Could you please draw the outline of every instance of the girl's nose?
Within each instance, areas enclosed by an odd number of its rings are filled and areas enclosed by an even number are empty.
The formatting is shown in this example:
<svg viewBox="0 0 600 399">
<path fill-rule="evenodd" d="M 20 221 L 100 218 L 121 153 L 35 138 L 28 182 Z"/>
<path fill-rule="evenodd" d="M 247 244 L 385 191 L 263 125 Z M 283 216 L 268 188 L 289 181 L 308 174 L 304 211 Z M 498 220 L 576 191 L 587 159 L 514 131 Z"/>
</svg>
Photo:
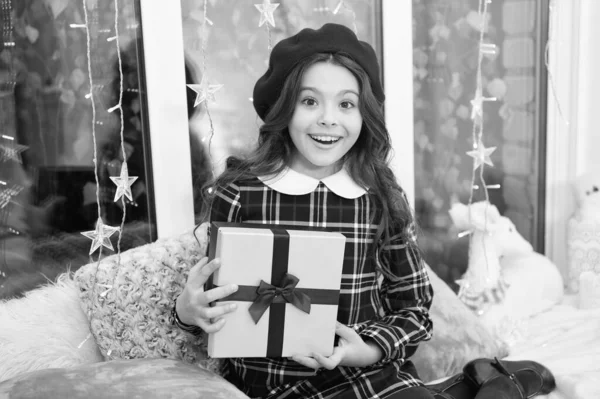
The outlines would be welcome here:
<svg viewBox="0 0 600 399">
<path fill-rule="evenodd" d="M 321 126 L 336 126 L 337 122 L 334 111 L 333 111 L 329 109 L 324 109 L 319 119 L 318 124 Z"/>
</svg>

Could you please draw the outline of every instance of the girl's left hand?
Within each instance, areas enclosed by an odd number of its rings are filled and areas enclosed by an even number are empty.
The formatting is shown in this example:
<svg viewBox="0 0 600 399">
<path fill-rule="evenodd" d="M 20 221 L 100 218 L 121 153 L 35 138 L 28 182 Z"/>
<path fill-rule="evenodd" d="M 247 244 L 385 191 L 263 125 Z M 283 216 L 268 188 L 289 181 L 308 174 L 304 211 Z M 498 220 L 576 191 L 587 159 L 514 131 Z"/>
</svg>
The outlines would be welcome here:
<svg viewBox="0 0 600 399">
<path fill-rule="evenodd" d="M 366 342 L 352 329 L 340 323 L 336 323 L 336 333 L 339 337 L 338 344 L 334 349 L 332 355 L 328 357 L 315 353 L 310 356 L 303 356 L 297 355 L 292 357 L 293 360 L 307 367 L 317 370 L 321 368 L 332 370 L 338 366 L 361 367 L 369 366 L 379 361 L 383 355 L 381 349 L 375 344 L 371 342 Z"/>
</svg>

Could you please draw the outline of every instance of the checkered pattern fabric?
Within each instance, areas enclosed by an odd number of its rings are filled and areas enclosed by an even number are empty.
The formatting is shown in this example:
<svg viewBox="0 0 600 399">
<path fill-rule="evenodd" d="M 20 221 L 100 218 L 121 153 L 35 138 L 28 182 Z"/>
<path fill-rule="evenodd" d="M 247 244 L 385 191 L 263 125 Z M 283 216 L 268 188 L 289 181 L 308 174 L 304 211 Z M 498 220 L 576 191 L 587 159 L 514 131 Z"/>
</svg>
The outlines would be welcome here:
<svg viewBox="0 0 600 399">
<path fill-rule="evenodd" d="M 365 368 L 339 367 L 335 369 L 314 371 L 286 358 L 234 358 L 224 362 L 223 375 L 251 397 L 276 398 L 306 398 L 323 399 L 342 392 L 358 398 L 385 398 L 406 387 L 422 385 L 412 364 L 408 359 L 415 351 L 419 342 L 430 339 L 433 325 L 428 314 L 433 294 L 431 284 L 420 255 L 404 242 L 399 231 L 382 253 L 397 279 L 381 279 L 376 267 L 378 260 L 373 258 L 371 249 L 377 228 L 370 220 L 381 220 L 372 195 L 368 192 L 357 198 L 347 199 L 336 195 L 321 181 L 313 192 L 302 195 L 289 195 L 273 190 L 257 178 L 243 184 L 233 183 L 226 188 L 217 191 L 211 210 L 211 221 L 286 225 L 324 228 L 344 234 L 347 238 L 340 293 L 338 321 L 353 328 L 364 340 L 372 340 L 381 348 L 384 355 L 379 363 Z M 414 231 L 411 225 L 408 231 Z"/>
</svg>

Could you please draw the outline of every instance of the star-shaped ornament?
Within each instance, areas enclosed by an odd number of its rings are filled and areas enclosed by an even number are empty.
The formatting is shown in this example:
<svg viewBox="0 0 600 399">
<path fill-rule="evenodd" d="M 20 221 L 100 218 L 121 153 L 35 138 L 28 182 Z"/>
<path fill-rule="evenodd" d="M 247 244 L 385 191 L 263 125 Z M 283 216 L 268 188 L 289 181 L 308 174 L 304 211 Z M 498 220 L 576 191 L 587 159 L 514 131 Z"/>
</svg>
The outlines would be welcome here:
<svg viewBox="0 0 600 399">
<path fill-rule="evenodd" d="M 127 163 L 123 161 L 119 178 L 111 176 L 110 179 L 117 185 L 116 194 L 115 192 L 114 202 L 117 202 L 124 194 L 130 201 L 134 201 L 133 200 L 131 189 L 132 184 L 139 178 L 136 176 L 128 176 L 128 170 Z"/>
<path fill-rule="evenodd" d="M 208 101 L 215 102 L 215 98 L 214 93 L 221 89 L 224 86 L 221 84 L 208 84 L 205 78 L 203 78 L 200 84 L 187 84 L 188 87 L 197 93 L 196 99 L 194 103 L 194 107 L 196 107 L 202 103 Z"/>
<path fill-rule="evenodd" d="M 112 227 L 104 224 L 101 217 L 100 217 L 96 223 L 96 227 L 94 231 L 81 232 L 81 234 L 92 240 L 92 245 L 88 255 L 90 255 L 97 250 L 101 245 L 111 250 L 114 250 L 110 238 L 114 233 L 121 229 L 118 227 Z"/>
<path fill-rule="evenodd" d="M 474 158 L 474 170 L 481 166 L 482 164 L 486 164 L 490 166 L 494 166 L 491 160 L 490 156 L 496 149 L 496 147 L 492 147 L 486 148 L 480 140 L 477 146 L 474 150 L 467 152 L 467 155 Z"/>
<path fill-rule="evenodd" d="M 3 189 L 0 185 L 0 209 L 2 209 L 8 205 L 12 200 L 12 198 L 16 196 L 23 190 L 23 186 L 13 185 L 12 187 L 4 188 Z M 6 185 L 6 183 L 2 182 L 0 182 L 0 183 L 4 183 L 2 186 Z"/>
<path fill-rule="evenodd" d="M 472 108 L 471 113 L 471 118 L 472 120 L 476 120 L 481 118 L 483 114 L 483 97 L 480 95 L 476 95 L 476 97 L 472 100 L 471 101 Z"/>
<path fill-rule="evenodd" d="M 265 21 L 273 27 L 275 27 L 275 23 L 273 13 L 280 3 L 271 3 L 270 0 L 263 0 L 262 4 L 255 4 L 255 7 L 260 11 L 261 15 L 258 27 L 260 27 L 265 24 Z"/>
<path fill-rule="evenodd" d="M 29 148 L 28 146 L 12 143 L 8 144 L 0 144 L 0 162 L 8 161 L 9 160 L 13 160 L 19 163 L 22 163 L 21 153 Z"/>
</svg>

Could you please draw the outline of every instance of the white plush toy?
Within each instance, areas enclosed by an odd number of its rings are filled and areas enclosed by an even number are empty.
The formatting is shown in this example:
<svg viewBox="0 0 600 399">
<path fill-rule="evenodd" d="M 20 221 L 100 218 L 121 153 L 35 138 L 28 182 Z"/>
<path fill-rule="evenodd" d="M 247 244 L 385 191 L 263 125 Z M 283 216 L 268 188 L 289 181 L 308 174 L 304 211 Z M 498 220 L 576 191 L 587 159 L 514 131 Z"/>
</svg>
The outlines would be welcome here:
<svg viewBox="0 0 600 399">
<path fill-rule="evenodd" d="M 562 277 L 557 267 L 545 256 L 535 252 L 530 243 L 521 236 L 510 219 L 500 215 L 496 207 L 485 201 L 480 201 L 469 206 L 459 203 L 454 204 L 449 212 L 456 227 L 461 231 L 470 231 L 469 265 L 466 272 L 459 281 L 460 288 L 459 297 L 480 316 L 480 320 L 492 331 L 498 333 L 506 338 L 509 329 L 517 325 L 519 321 L 550 308 L 561 300 L 564 293 Z"/>
</svg>

